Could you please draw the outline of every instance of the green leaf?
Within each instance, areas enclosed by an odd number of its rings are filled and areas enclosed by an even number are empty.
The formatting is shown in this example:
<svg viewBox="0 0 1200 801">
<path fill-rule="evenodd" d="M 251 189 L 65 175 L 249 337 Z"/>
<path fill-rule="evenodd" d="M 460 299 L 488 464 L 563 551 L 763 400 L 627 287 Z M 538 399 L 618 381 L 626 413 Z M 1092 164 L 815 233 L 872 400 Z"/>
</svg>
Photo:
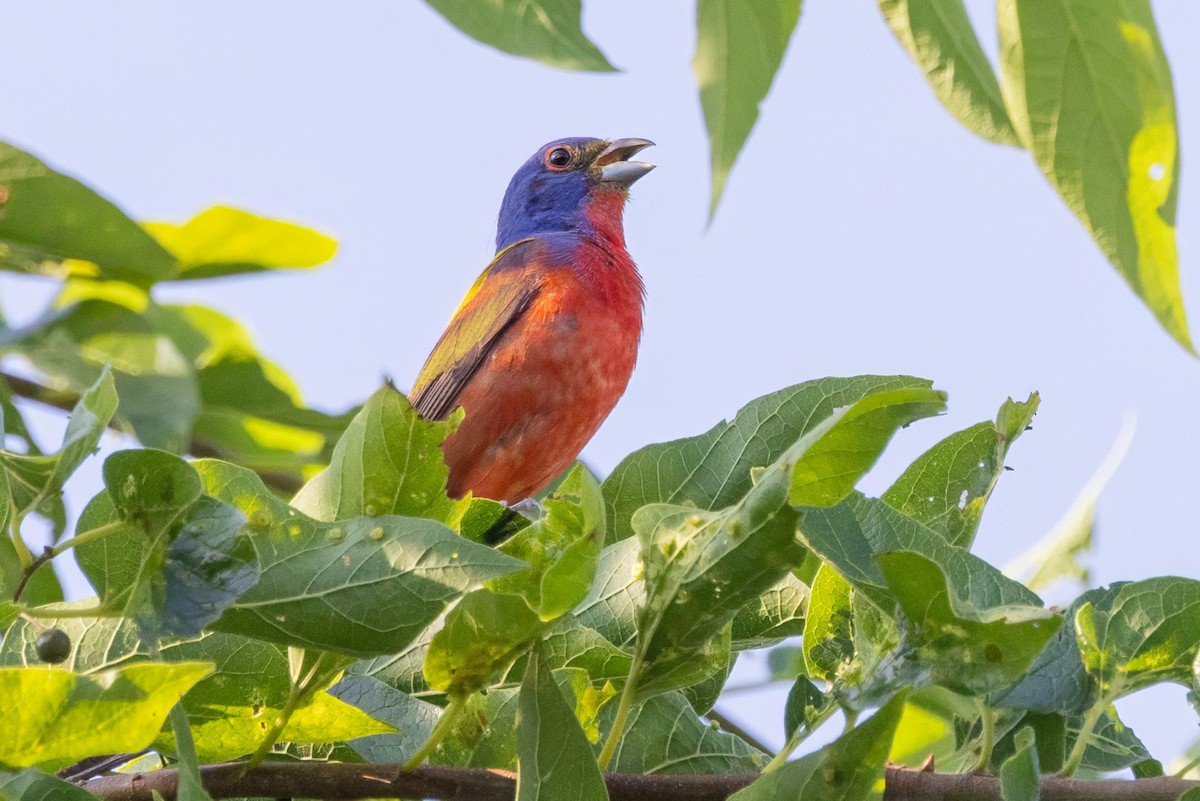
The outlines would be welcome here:
<svg viewBox="0 0 1200 801">
<path fill-rule="evenodd" d="M 119 418 L 130 426 L 144 445 L 177 452 L 184 450 L 189 441 L 192 422 L 201 405 L 194 366 L 171 337 L 158 326 L 157 308 L 145 293 L 128 285 L 111 282 L 72 282 L 67 288 L 89 286 L 88 292 L 64 293 L 57 308 L 52 309 L 26 328 L 3 337 L 4 345 L 25 354 L 38 369 L 79 392 L 94 384 L 106 366 L 110 366 L 117 394 L 120 398 Z M 172 403 L 163 403 L 163 397 L 171 397 Z"/>
<path fill-rule="evenodd" d="M 710 218 L 714 215 L 731 168 L 756 123 L 761 102 L 765 99 L 781 63 L 801 13 L 801 0 L 699 0 L 697 7 L 697 42 L 693 65 L 709 136 L 712 183 Z"/>
<path fill-rule="evenodd" d="M 767 763 L 766 756 L 738 737 L 702 722 L 681 692 L 670 692 L 653 697 L 635 708 L 610 766 L 611 772 L 620 773 L 717 775 L 757 772 Z M 608 704 L 601 711 L 601 730 L 606 731 L 611 727 L 616 704 Z"/>
<path fill-rule="evenodd" d="M 1181 295 L 1175 234 L 1179 173 L 1179 153 L 1174 94 L 1170 72 L 1148 0 L 1098 4 L 1085 0 L 999 0 L 998 11 L 1004 100 L 1014 127 L 1048 179 L 1090 233 L 1103 252 L 1176 341 L 1193 351 Z"/>
<path fill-rule="evenodd" d="M 941 536 L 922 524 L 900 513 L 879 499 L 871 499 L 855 493 L 836 506 L 826 509 L 811 508 L 805 511 L 799 533 L 800 539 L 813 551 L 829 563 L 859 591 L 885 609 L 893 598 L 874 555 L 892 551 L 915 551 L 937 563 L 963 598 L 978 609 L 1007 605 L 1040 605 L 1040 600 L 1036 594 L 963 548 L 947 544 Z"/>
<path fill-rule="evenodd" d="M 791 740 L 800 729 L 811 733 L 821 721 L 833 702 L 832 698 L 821 692 L 806 676 L 798 676 L 788 694 L 785 705 L 784 716 L 785 739 Z"/>
<path fill-rule="evenodd" d="M 518 770 L 516 797 L 520 801 L 531 801 L 569 797 L 589 801 L 609 798 L 606 786 L 593 754 L 592 748 L 580 726 L 572 706 L 568 704 L 540 654 L 540 647 L 534 646 L 519 694 L 516 731 Z"/>
<path fill-rule="evenodd" d="M 214 662 L 215 671 L 195 684 L 183 698 L 200 761 L 219 762 L 246 756 L 257 748 L 262 738 L 264 721 L 269 725 L 285 706 L 289 692 L 288 657 L 277 645 L 223 633 L 206 633 L 197 638 L 160 640 L 160 659 L 170 663 L 198 661 Z M 128 618 L 100 618 L 72 617 L 58 619 L 40 618 L 39 624 L 61 628 L 72 641 L 72 652 L 62 666 L 77 673 L 91 674 L 150 659 L 136 624 Z M 339 741 L 389 731 L 387 727 L 325 692 L 315 692 L 302 699 L 280 736 L 283 742 L 312 744 Z M 0 646 L 0 666 L 39 666 L 34 644 L 39 630 L 22 620 L 7 632 Z M 176 741 L 167 730 L 155 739 L 155 747 L 173 753 Z"/>
<path fill-rule="evenodd" d="M 42 492 L 46 494 L 57 493 L 84 460 L 95 452 L 101 436 L 117 410 L 118 398 L 113 377 L 106 366 L 94 385 L 82 394 L 70 415 L 56 463 L 48 483 Z"/>
<path fill-rule="evenodd" d="M 596 631 L 610 642 L 618 646 L 625 646 L 631 643 L 636 635 L 637 610 L 643 605 L 645 597 L 645 585 L 642 579 L 640 544 L 636 538 L 629 538 L 606 547 L 601 551 L 594 580 L 588 594 L 575 610 L 575 615 L 579 622 Z"/>
<path fill-rule="evenodd" d="M 441 630 L 433 637 L 425 657 L 424 676 L 431 688 L 455 694 L 466 694 L 484 688 L 536 640 L 544 636 L 555 621 L 581 602 L 592 585 L 604 532 L 604 511 L 598 485 L 587 470 L 577 466 L 544 503 L 544 516 L 502 544 L 499 550 L 528 564 L 526 568 L 489 581 L 487 587 L 469 594 L 449 613 Z"/>
<path fill-rule="evenodd" d="M 1007 114 L 998 81 L 973 29 L 962 0 L 879 0 L 880 10 L 897 38 L 924 73 L 941 104 L 966 127 L 985 139 L 1001 144 L 1020 146 L 1020 141 Z"/>
<path fill-rule="evenodd" d="M 530 564 L 529 568 L 493 580 L 488 586 L 492 591 L 520 594 L 543 621 L 554 620 L 567 613 L 582 601 L 591 586 L 606 528 L 603 502 L 598 483 L 582 465 L 576 466 L 550 497 L 543 502 L 543 517 L 499 545 L 500 551 Z"/>
<path fill-rule="evenodd" d="M 257 553 L 260 581 L 212 625 L 213 629 L 252 636 L 274 642 L 365 657 L 398 652 L 424 630 L 455 598 L 486 581 L 525 566 L 522 562 L 458 536 L 437 521 L 393 516 L 355 518 L 335 523 L 320 523 L 296 512 L 271 494 L 252 471 L 212 459 L 197 462 L 207 493 L 242 510 L 248 519 L 247 530 Z"/>
<path fill-rule="evenodd" d="M 809 587 L 790 572 L 777 584 L 750 601 L 738 610 L 731 624 L 731 646 L 736 650 L 762 648 L 772 644 L 783 638 L 802 634 L 805 626 L 805 611 L 809 602 Z"/>
<path fill-rule="evenodd" d="M 170 453 L 152 450 L 129 450 L 116 452 L 105 461 L 103 472 L 108 489 L 90 502 L 79 519 L 76 535 L 84 540 L 75 547 L 80 566 L 96 588 L 106 609 L 128 612 L 157 633 L 195 634 L 217 618 L 223 609 L 257 581 L 253 547 L 240 536 L 245 519 L 240 511 L 211 497 L 202 497 L 199 477 L 193 467 Z M 98 540 L 87 539 L 94 532 L 112 528 Z"/>
<path fill-rule="evenodd" d="M 317 266 L 331 259 L 337 248 L 336 241 L 320 233 L 293 223 L 266 218 L 239 209 L 219 205 L 204 210 L 183 224 L 161 223 L 144 223 L 143 228 L 179 262 L 178 280 L 198 279 L 284 268 L 305 268 Z"/>
<path fill-rule="evenodd" d="M 1020 730 L 1015 737 L 1017 751 L 1002 764 L 999 774 L 1001 793 L 1003 801 L 1039 801 L 1040 797 L 1038 756 L 1035 746 L 1034 729 L 1027 727 Z"/>
<path fill-rule="evenodd" d="M 946 572 L 933 560 L 910 550 L 879 554 L 876 558 L 892 591 L 915 630 L 910 633 L 918 645 L 917 660 L 929 663 L 937 683 L 968 694 L 983 694 L 1014 684 L 1027 670 L 1061 624 L 1062 617 L 1039 606 L 1010 604 L 982 608 L 966 601 L 949 580 Z"/>
<path fill-rule="evenodd" d="M 293 506 L 313 518 L 326 522 L 360 516 L 395 515 L 426 517 L 455 525 L 469 506 L 469 501 L 452 501 L 445 494 L 448 471 L 441 452 L 441 443 L 456 427 L 462 416 L 452 416 L 448 422 L 426 422 L 419 417 L 405 396 L 389 385 L 375 392 L 360 412 L 354 417 L 335 447 L 329 467 L 306 484 L 293 501 Z"/>
<path fill-rule="evenodd" d="M 59 452 L 54 456 L 14 454 L 0 449 L 0 522 L 6 521 L 8 514 L 23 514 L 31 510 L 44 511 L 46 500 L 62 502 L 58 497 L 65 482 L 86 458 L 96 450 L 101 436 L 117 408 L 117 396 L 109 369 L 103 368 L 96 382 L 82 394 L 70 415 Z M 46 589 L 46 579 L 40 579 L 39 584 Z"/>
<path fill-rule="evenodd" d="M 187 716 L 181 704 L 177 703 L 169 712 L 172 733 L 175 741 L 174 749 L 177 760 L 178 785 L 175 801 L 213 801 L 204 787 L 200 774 L 200 766 Z"/>
<path fill-rule="evenodd" d="M 565 69 L 593 71 L 614 71 L 613 67 L 601 52 L 583 33 L 581 27 L 581 0 L 491 0 L 485 3 L 462 3 L 451 0 L 425 0 L 428 4 L 462 32 L 482 43 L 507 53 L 537 60 L 549 65 Z"/>
<path fill-rule="evenodd" d="M 0 764 L 21 767 L 37 764 L 62 764 L 101 754 L 140 751 L 151 743 L 170 710 L 186 691 L 212 670 L 212 664 L 191 662 L 174 664 L 142 663 L 86 676 L 50 668 L 0 668 Z"/>
<path fill-rule="evenodd" d="M 602 485 L 612 531 L 608 543 L 633 535 L 630 519 L 636 510 L 649 503 L 693 504 L 701 510 L 719 509 L 736 503 L 752 488 L 751 469 L 771 464 L 811 428 L 829 416 L 836 407 L 851 406 L 869 396 L 903 390 L 932 393 L 930 381 L 902 376 L 862 376 L 854 378 L 829 378 L 806 382 L 759 398 L 744 406 L 730 422 L 722 422 L 702 435 L 644 447 L 625 458 Z M 940 411 L 944 399 L 929 398 L 929 404 L 914 403 L 914 419 Z M 879 422 L 890 422 L 891 412 L 882 412 Z M 860 423 L 867 424 L 873 418 L 865 417 Z"/>
<path fill-rule="evenodd" d="M 31 767 L 16 773 L 0 772 L 0 799 L 7 801 L 94 801 L 95 797 L 81 787 Z"/>
<path fill-rule="evenodd" d="M 831 682 L 839 679 L 841 674 L 853 664 L 855 655 L 851 606 L 852 585 L 827 563 L 819 569 L 814 582 L 803 634 L 802 648 L 808 675 Z"/>
<path fill-rule="evenodd" d="M 1082 604 L 1074 614 L 1076 638 L 1084 667 L 1097 682 L 1100 696 L 1110 702 L 1123 695 L 1153 684 L 1166 681 L 1191 684 L 1193 659 L 1200 645 L 1200 581 L 1175 577 L 1163 577 L 1122 584 L 1116 592 Z"/>
<path fill-rule="evenodd" d="M 405 762 L 412 758 L 427 740 L 440 713 L 438 707 L 394 689 L 378 679 L 364 675 L 346 675 L 328 691 L 332 696 L 363 711 L 368 715 L 395 728 L 395 732 L 354 738 L 348 743 L 352 749 L 369 762 Z"/>
<path fill-rule="evenodd" d="M 1040 590 L 1062 578 L 1074 578 L 1086 584 L 1089 580 L 1089 570 L 1077 560 L 1079 555 L 1091 549 L 1096 505 L 1102 491 L 1122 461 L 1132 441 L 1134 426 L 1133 418 L 1126 419 L 1111 449 L 1066 513 L 1044 538 L 1005 567 L 1006 574 L 1017 576 L 1028 575 L 1025 584 L 1035 590 Z"/>
<path fill-rule="evenodd" d="M 730 801 L 782 801 L 799 798 L 809 801 L 839 800 L 854 801 L 867 798 L 883 774 L 885 761 L 904 706 L 905 693 L 900 692 L 867 720 L 822 749 L 765 774 L 748 787 L 730 796 Z"/>
<path fill-rule="evenodd" d="M 61 276 L 70 269 L 61 262 L 67 259 L 81 259 L 95 264 L 94 271 L 100 278 L 121 280 L 144 286 L 173 276 L 177 270 L 175 259 L 117 207 L 76 180 L 55 171 L 34 157 L 6 143 L 0 142 L 0 233 L 0 268 L 21 272 Z"/>
<path fill-rule="evenodd" d="M 1015 402 L 1010 398 L 1002 405 L 995 422 L 983 422 L 945 438 L 911 464 L 882 497 L 883 501 L 940 534 L 951 544 L 969 548 L 973 542 L 984 507 L 1005 467 L 1004 462 L 1011 443 L 1029 426 L 1041 399 L 1033 392 L 1025 402 Z"/>
<path fill-rule="evenodd" d="M 64 596 L 61 585 L 55 572 L 46 566 L 32 574 L 21 595 L 21 602 L 26 605 L 37 606 L 62 601 Z M 24 572 L 11 537 L 5 532 L 0 532 L 0 599 L 10 600 Z M 0 477 L 0 496 L 4 492 L 3 479 Z"/>
</svg>

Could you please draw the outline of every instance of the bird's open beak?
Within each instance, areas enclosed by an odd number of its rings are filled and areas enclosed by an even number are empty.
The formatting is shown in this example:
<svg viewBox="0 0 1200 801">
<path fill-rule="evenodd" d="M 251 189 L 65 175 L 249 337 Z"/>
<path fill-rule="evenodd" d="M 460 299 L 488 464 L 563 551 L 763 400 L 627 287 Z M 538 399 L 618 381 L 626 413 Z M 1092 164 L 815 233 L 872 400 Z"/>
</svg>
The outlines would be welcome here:
<svg viewBox="0 0 1200 801">
<path fill-rule="evenodd" d="M 655 168 L 654 164 L 629 160 L 632 156 L 655 143 L 645 139 L 635 138 L 626 138 L 611 141 L 606 149 L 597 156 L 594 164 L 600 167 L 601 181 L 608 183 L 613 183 L 626 188 Z"/>
</svg>

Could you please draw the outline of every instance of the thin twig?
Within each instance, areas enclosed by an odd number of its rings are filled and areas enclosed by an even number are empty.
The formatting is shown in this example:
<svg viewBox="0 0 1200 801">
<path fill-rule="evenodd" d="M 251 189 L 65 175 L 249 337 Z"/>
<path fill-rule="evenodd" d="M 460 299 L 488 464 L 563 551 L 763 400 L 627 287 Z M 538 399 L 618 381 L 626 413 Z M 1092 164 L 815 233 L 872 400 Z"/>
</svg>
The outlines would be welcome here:
<svg viewBox="0 0 1200 801">
<path fill-rule="evenodd" d="M 53 389 L 25 378 L 0 371 L 0 380 L 4 381 L 14 395 L 49 407 L 68 412 L 72 411 L 80 397 L 72 393 Z M 262 470 L 257 472 L 267 486 L 282 493 L 290 495 L 298 491 L 302 485 L 302 480 L 295 475 L 285 472 Z M 188 453 L 198 458 L 206 458 L 229 459 L 230 455 L 227 451 L 216 444 L 202 438 L 191 437 L 188 447 Z M 116 420 L 109 423 L 109 429 L 123 433 L 127 433 Z"/>
<path fill-rule="evenodd" d="M 254 797 L 269 798 L 289 797 L 334 799 L 393 798 L 470 799 L 474 801 L 510 801 L 514 798 L 515 776 L 511 771 L 461 768 L 427 767 L 404 773 L 399 764 L 293 763 L 267 763 L 246 772 L 241 762 L 202 767 L 203 785 L 214 798 Z M 663 801 L 721 801 L 756 780 L 757 774 L 716 775 L 712 776 L 608 774 L 605 779 L 611 801 L 640 801 L 651 798 Z M 1173 801 L 1186 790 L 1200 787 L 1200 782 L 1167 777 L 1133 780 L 1083 780 L 1058 776 L 1042 778 L 1040 785 L 1042 801 Z M 1002 801 L 997 778 L 978 774 L 943 774 L 891 767 L 887 768 L 884 801 Z M 154 791 L 174 800 L 179 780 L 175 769 L 158 771 L 107 776 L 85 784 L 86 789 L 106 801 L 152 801 Z"/>
<path fill-rule="evenodd" d="M 775 753 L 774 749 L 764 743 L 715 707 L 705 714 L 708 719 L 719 724 L 723 730 L 735 735 L 753 747 L 773 757 Z"/>
</svg>

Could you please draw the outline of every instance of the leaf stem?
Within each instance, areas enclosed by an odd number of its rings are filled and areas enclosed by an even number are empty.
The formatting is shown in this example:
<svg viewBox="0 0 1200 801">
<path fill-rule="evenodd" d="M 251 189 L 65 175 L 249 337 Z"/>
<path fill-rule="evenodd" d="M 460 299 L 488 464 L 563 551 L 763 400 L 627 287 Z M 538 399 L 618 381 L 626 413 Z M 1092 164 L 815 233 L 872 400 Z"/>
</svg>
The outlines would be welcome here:
<svg viewBox="0 0 1200 801">
<path fill-rule="evenodd" d="M 644 651 L 640 647 L 635 653 L 628 675 L 619 700 L 617 710 L 610 730 L 597 760 L 598 765 L 602 773 L 606 771 L 613 758 L 618 744 L 624 732 L 633 703 L 634 696 L 640 676 L 644 662 Z"/>
<path fill-rule="evenodd" d="M 19 601 L 20 597 L 33 574 L 41 567 L 66 551 L 79 545 L 99 540 L 125 527 L 126 522 L 121 520 L 115 520 L 61 542 L 52 548 L 47 548 L 40 556 L 33 558 L 27 563 L 23 561 L 23 571 L 22 576 L 14 591 L 13 598 L 14 603 Z M 14 528 L 14 540 L 20 540 L 19 529 Z M 26 548 L 25 553 L 30 554 Z M 18 525 L 15 521 L 14 526 Z"/>
<path fill-rule="evenodd" d="M 29 571 L 35 560 L 27 545 L 24 541 L 21 532 L 24 514 L 22 513 L 14 513 L 11 523 L 11 538 L 19 560 L 24 570 Z"/>
<path fill-rule="evenodd" d="M 434 726 L 427 741 L 402 767 L 401 772 L 408 773 L 417 769 L 432 754 L 445 738 L 465 709 L 466 701 L 469 696 L 453 696 L 449 700 L 437 722 Z"/>
<path fill-rule="evenodd" d="M 319 674 L 322 663 L 330 652 L 321 652 L 314 661 L 307 674 L 290 683 L 288 695 L 284 705 L 280 710 L 273 723 L 256 750 L 245 765 L 247 769 L 257 766 L 268 756 L 289 722 L 301 702 L 311 694 L 313 680 Z"/>
<path fill-rule="evenodd" d="M 991 760 L 995 742 L 995 712 L 987 706 L 980 700 L 978 704 L 982 728 L 978 759 L 971 772 L 982 773 L 986 771 Z"/>
<path fill-rule="evenodd" d="M 1087 748 L 1091 741 L 1096 726 L 1110 702 L 1106 696 L 1099 699 L 1085 714 L 1081 727 L 1073 748 L 1061 771 L 1064 776 L 1072 776 L 1079 767 Z"/>
</svg>

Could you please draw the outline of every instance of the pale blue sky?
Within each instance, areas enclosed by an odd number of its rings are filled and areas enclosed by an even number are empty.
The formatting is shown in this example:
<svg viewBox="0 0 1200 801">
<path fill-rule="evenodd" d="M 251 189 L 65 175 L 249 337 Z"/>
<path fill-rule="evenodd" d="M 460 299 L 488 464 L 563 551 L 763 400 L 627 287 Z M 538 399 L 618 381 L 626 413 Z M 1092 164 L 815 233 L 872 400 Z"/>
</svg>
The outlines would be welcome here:
<svg viewBox="0 0 1200 801">
<path fill-rule="evenodd" d="M 202 301 L 246 321 L 264 351 L 293 373 L 311 403 L 337 411 L 364 398 L 386 373 L 407 387 L 460 297 L 490 256 L 496 213 L 509 176 L 539 144 L 565 135 L 641 136 L 659 143 L 644 156 L 660 168 L 635 186 L 627 218 L 627 240 L 649 292 L 641 358 L 627 395 L 584 454 L 602 472 L 643 443 L 702 432 L 759 394 L 810 378 L 871 372 L 925 375 L 950 393 L 950 415 L 902 431 L 863 489 L 877 493 L 918 453 L 946 434 L 992 416 L 1005 397 L 1040 390 L 1044 401 L 1033 430 L 1016 445 L 984 521 L 976 551 L 1003 565 L 1055 523 L 1108 449 L 1126 412 L 1138 415 L 1137 439 L 1100 503 L 1095 579 L 1102 582 L 1174 573 L 1200 578 L 1194 502 L 1200 488 L 1200 365 L 1162 333 L 1035 168 L 1028 154 L 977 140 L 943 111 L 870 2 L 810 0 L 754 135 L 732 174 L 718 217 L 707 232 L 707 146 L 690 66 L 695 33 L 693 3 L 585 2 L 585 29 L 623 73 L 596 75 L 563 72 L 494 52 L 467 39 L 416 0 L 359 2 L 69 3 L 45 0 L 7 8 L 0 136 L 99 189 L 138 218 L 180 220 L 217 201 L 303 222 L 336 235 L 342 246 L 336 261 L 317 271 L 160 288 L 159 299 Z M 1186 299 L 1200 330 L 1200 224 L 1193 199 L 1200 186 L 1200 52 L 1193 44 L 1200 8 L 1193 0 L 1167 0 L 1153 4 L 1176 83 L 1184 158 L 1178 232 Z M 1169 760 L 1197 731 L 1182 688 L 1158 688 L 1118 706 L 1158 757 Z M 750 695 L 733 713 L 770 741 L 780 740 L 783 689 Z M 4 310 L 16 321 L 36 314 L 51 288 L 48 282 L 1 276 Z M 995 34 L 990 1 L 967 3 L 993 53 Z M 73 508 L 98 487 L 98 459 L 85 467 Z"/>
</svg>

